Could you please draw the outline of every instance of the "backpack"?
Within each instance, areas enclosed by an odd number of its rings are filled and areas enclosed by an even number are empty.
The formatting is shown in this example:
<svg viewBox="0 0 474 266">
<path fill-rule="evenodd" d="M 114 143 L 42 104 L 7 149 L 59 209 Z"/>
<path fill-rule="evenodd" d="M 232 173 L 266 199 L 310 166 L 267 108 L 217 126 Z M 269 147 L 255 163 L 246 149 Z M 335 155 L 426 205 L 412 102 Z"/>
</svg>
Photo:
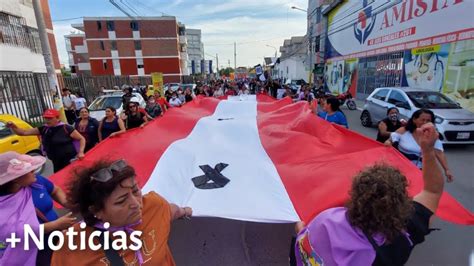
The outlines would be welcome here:
<svg viewBox="0 0 474 266">
<path fill-rule="evenodd" d="M 67 130 L 66 126 L 67 125 L 63 123 L 59 123 L 58 126 L 61 126 L 61 124 L 66 135 L 70 137 L 72 141 L 72 143 L 77 154 L 78 152 L 79 154 L 80 146 L 80 141 L 72 138 Z M 41 151 L 44 156 L 47 156 L 46 151 L 45 145 L 45 141 L 46 141 L 44 137 L 42 137 L 42 140 Z M 43 135 L 46 135 L 52 127 L 45 125 L 44 126 L 45 129 Z"/>
</svg>

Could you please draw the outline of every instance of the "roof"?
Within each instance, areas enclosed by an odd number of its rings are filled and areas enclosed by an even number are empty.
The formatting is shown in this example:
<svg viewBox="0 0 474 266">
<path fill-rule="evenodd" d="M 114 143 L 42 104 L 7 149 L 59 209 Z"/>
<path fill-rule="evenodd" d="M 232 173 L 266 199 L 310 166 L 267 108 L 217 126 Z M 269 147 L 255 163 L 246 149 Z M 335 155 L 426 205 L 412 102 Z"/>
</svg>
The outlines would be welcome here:
<svg viewBox="0 0 474 266">
<path fill-rule="evenodd" d="M 406 92 L 422 91 L 431 92 L 437 92 L 435 91 L 424 88 L 408 87 L 380 87 L 375 89 L 398 89 L 402 90 Z"/>
<path fill-rule="evenodd" d="M 163 16 L 143 17 L 137 17 L 132 19 L 132 18 L 125 16 L 121 17 L 84 17 L 83 20 L 86 21 L 108 20 L 127 20 L 132 21 L 132 20 L 136 21 L 147 20 L 176 20 L 176 17 L 172 16 Z"/>
</svg>

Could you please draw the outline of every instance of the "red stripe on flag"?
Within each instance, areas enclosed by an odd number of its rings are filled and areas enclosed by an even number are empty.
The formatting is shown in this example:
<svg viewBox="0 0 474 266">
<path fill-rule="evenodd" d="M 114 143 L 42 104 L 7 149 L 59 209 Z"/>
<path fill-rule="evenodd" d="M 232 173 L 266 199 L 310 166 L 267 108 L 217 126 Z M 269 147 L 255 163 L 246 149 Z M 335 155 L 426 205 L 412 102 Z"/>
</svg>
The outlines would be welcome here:
<svg viewBox="0 0 474 266">
<path fill-rule="evenodd" d="M 423 184 L 421 172 L 409 161 L 393 148 L 388 148 L 373 140 L 339 126 L 331 124 L 315 116 L 308 107 L 307 103 L 288 104 L 288 100 L 271 102 L 259 102 L 257 120 L 261 142 L 276 168 L 300 218 L 307 222 L 322 211 L 332 207 L 343 206 L 348 199 L 352 178 L 362 169 L 377 162 L 385 162 L 398 168 L 410 180 L 409 193 L 412 197 L 421 191 Z M 450 194 L 444 193 L 441 199 L 437 214 L 440 218 L 459 224 L 474 224 L 474 215 L 463 207 Z"/>
<path fill-rule="evenodd" d="M 116 137 L 109 138 L 100 143 L 87 153 L 84 160 L 75 162 L 49 178 L 56 185 L 64 189 L 71 176 L 70 171 L 76 167 L 82 167 L 90 165 L 97 160 L 104 159 L 112 160 L 117 159 L 124 159 L 135 168 L 138 183 L 140 187 L 144 186 L 156 165 L 159 159 L 165 151 L 173 142 L 184 138 L 189 135 L 200 118 L 213 114 L 219 102 L 217 99 L 200 97 L 180 108 L 175 108 L 169 109 L 163 117 L 158 118 L 151 122 L 143 128 L 134 129 Z"/>
</svg>

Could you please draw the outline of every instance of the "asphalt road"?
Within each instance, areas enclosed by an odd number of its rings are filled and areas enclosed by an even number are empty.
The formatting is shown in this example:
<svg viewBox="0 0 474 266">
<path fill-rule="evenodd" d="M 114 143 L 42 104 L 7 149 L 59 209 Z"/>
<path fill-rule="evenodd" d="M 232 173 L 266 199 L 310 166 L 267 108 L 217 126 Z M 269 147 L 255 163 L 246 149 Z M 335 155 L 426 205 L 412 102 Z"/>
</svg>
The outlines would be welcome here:
<svg viewBox="0 0 474 266">
<path fill-rule="evenodd" d="M 173 225 L 169 243 L 176 262 L 178 266 L 211 266 L 215 265 L 240 266 L 288 265 L 288 255 L 293 228 L 293 224 L 268 224 L 238 221 L 215 218 L 193 218 L 189 221 L 185 220 L 176 221 Z M 422 245 L 416 247 L 407 265 L 411 266 L 446 265 L 460 266 L 467 265 L 474 265 L 474 227 L 461 226 L 444 222 L 436 219 L 433 226 L 442 230 L 430 233 Z M 454 182 L 446 185 L 446 190 L 470 210 L 474 211 L 474 145 L 461 147 L 445 147 L 448 162 L 456 179 Z M 359 116 L 361 111 L 351 111 L 344 109 L 351 129 L 371 138 L 375 138 L 376 134 L 375 128 L 365 128 L 360 125 Z M 49 165 L 45 172 L 46 176 L 52 172 Z"/>
</svg>

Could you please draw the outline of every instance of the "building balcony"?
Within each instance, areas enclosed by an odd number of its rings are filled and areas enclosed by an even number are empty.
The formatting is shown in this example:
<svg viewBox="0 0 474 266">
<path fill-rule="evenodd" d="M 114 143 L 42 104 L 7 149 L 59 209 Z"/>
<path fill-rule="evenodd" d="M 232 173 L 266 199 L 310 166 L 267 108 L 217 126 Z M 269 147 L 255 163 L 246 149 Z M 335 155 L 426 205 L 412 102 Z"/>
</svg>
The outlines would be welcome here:
<svg viewBox="0 0 474 266">
<path fill-rule="evenodd" d="M 82 23 L 73 23 L 75 24 L 71 24 L 71 28 L 72 27 L 83 32 L 84 32 L 84 24 Z"/>
<path fill-rule="evenodd" d="M 187 44 L 187 40 L 186 36 L 179 36 L 179 43 L 181 44 L 185 44 L 186 45 Z"/>
</svg>

